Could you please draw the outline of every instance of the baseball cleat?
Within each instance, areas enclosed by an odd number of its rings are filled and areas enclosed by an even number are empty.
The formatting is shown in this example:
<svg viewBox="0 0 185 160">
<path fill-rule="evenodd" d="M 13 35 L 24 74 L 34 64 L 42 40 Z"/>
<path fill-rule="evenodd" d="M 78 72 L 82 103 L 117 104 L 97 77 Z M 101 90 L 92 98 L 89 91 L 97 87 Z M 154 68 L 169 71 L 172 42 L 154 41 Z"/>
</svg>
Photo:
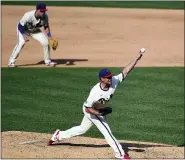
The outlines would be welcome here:
<svg viewBox="0 0 185 160">
<path fill-rule="evenodd" d="M 114 157 L 117 159 L 131 159 L 128 154 L 124 154 L 124 155 Z"/>
<path fill-rule="evenodd" d="M 52 141 L 51 138 L 48 142 L 48 145 L 52 145 L 55 141 Z"/>
<path fill-rule="evenodd" d="M 8 67 L 18 67 L 14 64 L 16 63 L 12 63 L 8 64 Z"/>
<path fill-rule="evenodd" d="M 56 62 L 49 62 L 44 65 L 54 67 L 58 64 Z"/>
<path fill-rule="evenodd" d="M 48 145 L 52 145 L 54 142 L 59 141 L 59 137 L 58 136 L 60 131 L 61 130 L 57 129 L 54 134 L 53 134 L 51 138 L 48 142 Z"/>
<path fill-rule="evenodd" d="M 128 154 L 124 154 L 124 159 L 131 159 Z"/>
</svg>

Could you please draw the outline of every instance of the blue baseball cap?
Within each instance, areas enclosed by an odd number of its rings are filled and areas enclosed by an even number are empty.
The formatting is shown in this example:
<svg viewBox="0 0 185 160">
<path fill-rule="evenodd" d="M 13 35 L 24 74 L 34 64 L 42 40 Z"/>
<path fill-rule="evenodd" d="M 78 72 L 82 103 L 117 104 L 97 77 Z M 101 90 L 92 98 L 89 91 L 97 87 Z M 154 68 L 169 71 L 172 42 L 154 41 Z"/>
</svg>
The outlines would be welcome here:
<svg viewBox="0 0 185 160">
<path fill-rule="evenodd" d="M 109 69 L 105 68 L 99 71 L 99 78 L 105 78 L 112 77 L 112 74 Z"/>
<path fill-rule="evenodd" d="M 41 2 L 36 5 L 36 10 L 45 11 L 47 11 L 46 6 L 46 4 L 45 4 Z"/>
</svg>

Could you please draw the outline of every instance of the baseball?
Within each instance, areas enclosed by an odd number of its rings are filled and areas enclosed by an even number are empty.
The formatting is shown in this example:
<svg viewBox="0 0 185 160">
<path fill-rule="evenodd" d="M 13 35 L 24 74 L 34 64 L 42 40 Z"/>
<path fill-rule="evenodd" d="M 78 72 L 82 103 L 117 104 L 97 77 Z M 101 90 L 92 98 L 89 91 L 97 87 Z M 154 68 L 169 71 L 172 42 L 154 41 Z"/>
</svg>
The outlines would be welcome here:
<svg viewBox="0 0 185 160">
<path fill-rule="evenodd" d="M 143 53 L 145 52 L 145 48 L 141 48 L 140 52 Z"/>
</svg>

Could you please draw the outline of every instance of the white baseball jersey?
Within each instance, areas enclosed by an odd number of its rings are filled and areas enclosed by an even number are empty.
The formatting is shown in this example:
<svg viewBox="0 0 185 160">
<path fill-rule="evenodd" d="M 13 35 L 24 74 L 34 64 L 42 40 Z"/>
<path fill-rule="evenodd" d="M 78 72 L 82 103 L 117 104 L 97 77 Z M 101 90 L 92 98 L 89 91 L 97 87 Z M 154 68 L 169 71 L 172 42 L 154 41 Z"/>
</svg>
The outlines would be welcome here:
<svg viewBox="0 0 185 160">
<path fill-rule="evenodd" d="M 117 75 L 112 77 L 112 83 L 109 88 L 108 90 L 103 90 L 101 87 L 100 82 L 95 85 L 91 90 L 89 95 L 87 99 L 84 103 L 83 106 L 86 107 L 96 107 L 94 108 L 98 109 L 106 107 L 107 102 L 108 102 L 113 95 L 117 87 L 120 81 L 121 83 L 124 78 L 123 73 L 121 73 Z"/>
<path fill-rule="evenodd" d="M 20 23 L 23 27 L 24 26 L 25 33 L 29 34 L 32 33 L 36 33 L 40 32 L 39 28 L 43 26 L 47 26 L 49 25 L 48 22 L 48 15 L 45 13 L 43 17 L 38 17 L 40 18 L 36 19 L 35 14 L 36 10 L 31 10 L 33 11 L 26 12 L 20 21 Z"/>
</svg>

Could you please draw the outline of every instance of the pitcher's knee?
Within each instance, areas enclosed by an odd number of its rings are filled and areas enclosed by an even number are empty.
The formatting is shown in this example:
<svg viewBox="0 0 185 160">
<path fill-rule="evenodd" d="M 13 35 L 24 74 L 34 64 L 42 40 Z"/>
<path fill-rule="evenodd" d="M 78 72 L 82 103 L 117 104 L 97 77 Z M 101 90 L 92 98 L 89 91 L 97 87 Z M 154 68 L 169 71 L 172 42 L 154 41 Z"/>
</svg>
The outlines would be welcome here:
<svg viewBox="0 0 185 160">
<path fill-rule="evenodd" d="M 85 131 L 89 130 L 85 127 L 81 126 L 79 126 L 80 128 L 80 133 L 83 134 L 87 132 Z"/>
</svg>

